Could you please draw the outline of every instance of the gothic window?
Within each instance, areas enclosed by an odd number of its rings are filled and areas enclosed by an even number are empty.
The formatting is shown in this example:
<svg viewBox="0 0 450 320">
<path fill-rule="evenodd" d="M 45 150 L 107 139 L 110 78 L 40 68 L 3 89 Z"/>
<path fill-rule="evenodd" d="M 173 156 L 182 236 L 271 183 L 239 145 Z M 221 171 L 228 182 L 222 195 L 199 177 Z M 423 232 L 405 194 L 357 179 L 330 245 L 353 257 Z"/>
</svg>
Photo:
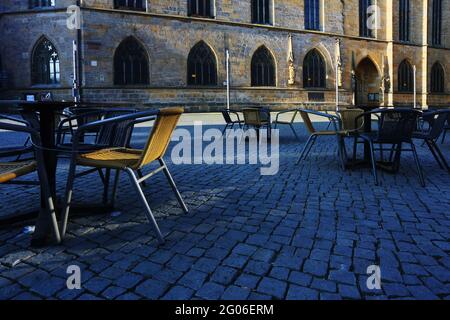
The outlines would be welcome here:
<svg viewBox="0 0 450 320">
<path fill-rule="evenodd" d="M 215 0 L 189 0 L 188 3 L 188 15 L 191 16 L 206 17 L 211 18 L 214 16 L 213 9 L 213 3 L 211 3 Z"/>
<path fill-rule="evenodd" d="M 436 45 L 437 46 L 441 45 L 442 35 L 442 0 L 433 0 L 432 9 L 432 45 Z"/>
<path fill-rule="evenodd" d="M 414 79 L 413 68 L 410 63 L 406 60 L 404 60 L 400 63 L 398 71 L 398 91 L 401 92 L 412 92 L 413 90 Z"/>
<path fill-rule="evenodd" d="M 187 81 L 188 85 L 199 86 L 213 86 L 217 85 L 217 65 L 215 56 L 211 49 L 205 42 L 201 41 L 192 48 L 189 54 L 188 59 L 188 77 Z"/>
<path fill-rule="evenodd" d="M 136 10 L 145 11 L 146 7 L 145 2 L 145 0 L 114 0 L 114 7 L 117 9 L 121 9 Z"/>
<path fill-rule="evenodd" d="M 437 62 L 432 66 L 431 73 L 431 92 L 434 93 L 443 93 L 444 91 L 444 83 L 445 85 L 444 76 L 444 70 L 442 66 L 439 62 Z"/>
<path fill-rule="evenodd" d="M 399 40 L 402 41 L 410 41 L 410 1 L 408 0 L 400 0 L 399 3 Z"/>
<path fill-rule="evenodd" d="M 140 85 L 149 84 L 149 72 L 148 57 L 146 51 L 138 41 L 132 37 L 128 37 L 120 44 L 116 50 L 114 57 L 114 85 Z"/>
<path fill-rule="evenodd" d="M 326 73 L 325 62 L 321 54 L 315 49 L 313 49 L 305 56 L 303 66 L 303 86 L 306 88 L 326 88 Z"/>
<path fill-rule="evenodd" d="M 320 0 L 305 0 L 305 5 L 304 3 L 305 11 L 305 29 L 310 30 L 320 30 Z"/>
<path fill-rule="evenodd" d="M 271 87 L 275 86 L 275 63 L 274 59 L 272 55 L 266 47 L 262 46 L 255 52 L 252 58 L 251 65 L 251 85 L 258 87 Z"/>
<path fill-rule="evenodd" d="M 363 37 L 369 37 L 369 38 L 373 37 L 373 34 L 372 29 L 369 28 L 368 23 L 370 15 L 369 16 L 368 8 L 373 4 L 372 1 L 374 0 L 359 0 L 359 17 L 360 21 L 359 22 L 360 32 L 360 36 Z"/>
<path fill-rule="evenodd" d="M 44 37 L 42 37 L 35 46 L 32 56 L 32 84 L 60 84 L 60 62 L 58 53 L 56 49 L 52 43 Z"/>
<path fill-rule="evenodd" d="M 251 0 L 252 18 L 252 23 L 261 24 L 269 24 L 271 23 L 271 19 L 270 8 L 271 10 L 270 1 L 272 0 Z"/>
</svg>

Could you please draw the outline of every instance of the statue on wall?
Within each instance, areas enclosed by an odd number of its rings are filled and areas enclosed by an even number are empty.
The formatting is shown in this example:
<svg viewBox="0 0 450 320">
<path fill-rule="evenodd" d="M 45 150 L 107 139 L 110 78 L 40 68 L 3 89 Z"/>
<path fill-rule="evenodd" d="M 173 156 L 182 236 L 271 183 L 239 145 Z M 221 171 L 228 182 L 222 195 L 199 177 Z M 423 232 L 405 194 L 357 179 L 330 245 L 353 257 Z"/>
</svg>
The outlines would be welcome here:
<svg viewBox="0 0 450 320">
<path fill-rule="evenodd" d="M 336 75 L 339 88 L 340 87 L 342 87 L 342 63 L 340 45 L 340 39 L 336 39 L 336 47 L 335 51 L 336 57 L 335 56 L 337 67 L 337 73 Z"/>
<path fill-rule="evenodd" d="M 293 35 L 289 34 L 288 41 L 288 83 L 289 85 L 293 85 L 295 84 L 296 70 L 295 72 L 294 59 L 293 49 L 292 40 L 292 36 Z"/>
</svg>

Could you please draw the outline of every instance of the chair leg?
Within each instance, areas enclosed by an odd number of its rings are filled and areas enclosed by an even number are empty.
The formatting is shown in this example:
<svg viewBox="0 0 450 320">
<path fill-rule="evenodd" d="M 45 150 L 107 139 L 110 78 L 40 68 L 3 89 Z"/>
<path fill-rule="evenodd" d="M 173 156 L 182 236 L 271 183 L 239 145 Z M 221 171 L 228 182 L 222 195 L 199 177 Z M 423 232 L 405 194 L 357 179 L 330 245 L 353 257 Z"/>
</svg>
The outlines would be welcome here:
<svg viewBox="0 0 450 320">
<path fill-rule="evenodd" d="M 146 210 L 145 211 L 146 216 L 149 222 L 151 223 L 155 230 L 157 235 L 158 240 L 161 244 L 164 243 L 163 235 L 162 234 L 160 230 L 156 220 L 152 212 L 143 192 L 135 175 L 133 171 L 133 170 L 128 168 L 126 170 L 129 175 L 130 179 L 136 190 Z"/>
<path fill-rule="evenodd" d="M 310 145 L 308 150 L 307 151 L 305 155 L 305 157 L 306 159 L 309 155 L 312 149 L 316 142 L 318 136 L 316 134 L 315 136 L 314 134 L 313 139 Z"/>
<path fill-rule="evenodd" d="M 139 177 L 140 178 L 144 177 L 143 176 L 142 170 L 138 169 L 137 172 L 137 173 Z M 144 180 L 142 183 L 143 188 L 144 187 L 146 187 L 146 183 Z"/>
<path fill-rule="evenodd" d="M 413 142 L 410 143 L 412 149 L 416 165 L 420 181 L 422 187 L 425 187 L 425 182 L 422 170 L 420 163 L 415 146 Z"/>
<path fill-rule="evenodd" d="M 432 143 L 434 142 L 431 142 L 426 139 L 424 139 L 424 143 L 426 143 L 434 158 L 438 164 L 441 169 L 445 169 L 444 168 L 442 164 L 441 161 L 436 152 Z"/>
<path fill-rule="evenodd" d="M 374 145 L 373 142 L 370 142 L 371 160 L 372 166 L 372 170 L 375 182 L 375 185 L 379 186 L 378 174 L 377 172 L 376 161 L 374 149 Z"/>
<path fill-rule="evenodd" d="M 166 164 L 163 159 L 159 159 L 160 164 L 163 168 L 164 166 L 163 172 L 165 173 L 166 177 L 170 184 L 175 194 L 180 205 L 186 214 L 187 212 L 188 214 L 188 209 L 176 185 L 170 173 Z"/>
<path fill-rule="evenodd" d="M 121 170 L 116 170 L 115 178 L 112 191 L 111 198 L 111 204 L 114 208 L 116 197 L 117 189 L 119 181 L 120 175 Z"/>
<path fill-rule="evenodd" d="M 437 154 L 441 160 L 446 169 L 450 172 L 450 167 L 445 157 L 435 141 L 432 141 L 431 144 L 434 148 Z"/>
<path fill-rule="evenodd" d="M 311 144 L 312 141 L 314 136 L 312 134 L 308 139 L 303 149 L 297 162 L 297 165 L 301 162 L 304 157 L 305 154 L 307 149 L 308 149 L 310 144 Z"/>
<path fill-rule="evenodd" d="M 50 223 L 55 241 L 59 244 L 61 241 L 61 236 L 58 225 L 54 203 L 51 190 L 50 189 L 46 172 L 43 166 L 42 158 L 39 165 L 38 163 L 38 173 L 42 189 L 45 199 L 46 203 L 45 204 L 45 208 L 47 212 L 47 216 Z"/>
<path fill-rule="evenodd" d="M 442 138 L 441 144 L 445 144 L 444 143 L 446 136 L 448 130 L 444 130 L 442 137 Z"/>
<path fill-rule="evenodd" d="M 108 168 L 106 169 L 104 185 L 103 200 L 103 204 L 107 204 L 108 202 L 108 196 L 109 186 L 111 171 L 112 170 Z"/>
<path fill-rule="evenodd" d="M 68 219 L 71 203 L 73 191 L 73 186 L 75 178 L 76 166 L 75 160 L 73 158 L 70 165 L 69 173 L 67 181 L 65 199 L 63 210 L 61 213 L 61 219 L 60 224 L 61 222 L 60 230 L 61 238 L 64 239 L 67 228 Z"/>
<path fill-rule="evenodd" d="M 222 134 L 223 136 L 228 128 L 229 124 L 227 123 L 224 128 L 222 132 Z"/>
<path fill-rule="evenodd" d="M 356 160 L 357 147 L 358 141 L 358 137 L 356 136 L 354 137 L 353 152 L 353 161 L 355 164 Z"/>
<path fill-rule="evenodd" d="M 289 125 L 297 140 L 301 140 L 300 139 L 295 130 L 292 124 L 289 124 Z M 276 127 L 275 128 L 276 130 Z"/>
<path fill-rule="evenodd" d="M 338 134 L 336 134 L 337 140 L 338 153 L 338 157 L 339 157 L 342 169 L 345 171 L 345 164 L 343 152 L 342 146 L 342 142 L 341 138 L 343 138 Z"/>
</svg>

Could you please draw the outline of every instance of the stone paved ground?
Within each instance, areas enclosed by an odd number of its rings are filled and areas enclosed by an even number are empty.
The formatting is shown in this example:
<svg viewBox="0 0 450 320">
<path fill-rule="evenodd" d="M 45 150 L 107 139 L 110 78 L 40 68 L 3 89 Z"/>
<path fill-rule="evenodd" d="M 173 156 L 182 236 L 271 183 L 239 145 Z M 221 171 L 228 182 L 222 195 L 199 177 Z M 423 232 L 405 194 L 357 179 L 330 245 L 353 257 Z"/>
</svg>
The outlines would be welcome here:
<svg viewBox="0 0 450 320">
<path fill-rule="evenodd" d="M 0 299 L 29 299 L 57 298 L 62 299 L 363 299 L 450 299 L 450 175 L 440 170 L 424 147 L 418 148 L 426 176 L 427 188 L 419 187 L 411 154 L 405 154 L 399 175 L 381 174 L 382 185 L 375 187 L 368 169 L 345 172 L 340 170 L 335 154 L 336 148 L 333 138 L 324 138 L 313 151 L 310 158 L 299 165 L 294 164 L 306 139 L 303 125 L 296 124 L 302 140 L 298 143 L 285 128 L 281 133 L 280 173 L 274 176 L 261 176 L 258 165 L 170 165 L 174 177 L 190 209 L 189 215 L 182 214 L 163 176 L 157 176 L 146 186 L 145 191 L 167 240 L 164 245 L 157 245 L 153 232 L 145 220 L 142 208 L 124 175 L 117 204 L 122 215 L 96 215 L 88 217 L 76 217 L 70 221 L 68 239 L 61 245 L 38 249 L 29 248 L 30 236 L 22 233 L 20 227 L 0 227 Z M 38 200 L 35 188 L 1 186 L 0 210 L 3 215 L 35 206 Z M 101 182 L 94 174 L 77 180 L 75 191 L 75 202 L 100 201 Z M 65 285 L 67 266 L 75 264 L 82 269 L 82 290 L 68 290 Z M 380 265 L 382 290 L 369 290 L 366 285 L 367 269 L 371 265 Z M 67 161 L 60 161 L 58 192 L 62 193 L 67 167 Z M 135 141 L 141 145 L 144 133 L 141 127 Z M 448 142 L 442 149 L 449 158 L 450 147 Z"/>
</svg>

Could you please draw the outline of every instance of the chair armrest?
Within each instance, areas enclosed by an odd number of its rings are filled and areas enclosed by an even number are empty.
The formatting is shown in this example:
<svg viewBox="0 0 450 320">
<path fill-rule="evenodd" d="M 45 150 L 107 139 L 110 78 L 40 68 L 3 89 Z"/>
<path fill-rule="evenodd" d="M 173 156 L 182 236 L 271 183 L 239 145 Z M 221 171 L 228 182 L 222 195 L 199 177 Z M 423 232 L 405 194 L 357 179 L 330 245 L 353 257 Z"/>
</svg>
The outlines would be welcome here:
<svg viewBox="0 0 450 320">
<path fill-rule="evenodd" d="M 4 115 L 0 115 L 0 120 L 4 119 L 7 120 L 16 122 L 21 123 L 27 126 L 31 125 L 29 123 L 29 122 L 23 119 L 19 119 L 14 117 Z"/>
<path fill-rule="evenodd" d="M 298 109 L 296 108 L 291 108 L 293 109 L 289 109 L 278 112 L 276 115 L 275 123 L 277 123 L 279 119 L 280 115 L 287 113 L 294 112 L 298 112 Z M 291 121 L 291 124 L 295 118 L 296 115 L 295 114 Z"/>
<path fill-rule="evenodd" d="M 237 117 L 238 122 L 241 122 L 240 115 L 239 117 L 239 112 L 234 110 L 227 110 L 228 113 L 233 114 Z"/>
</svg>

